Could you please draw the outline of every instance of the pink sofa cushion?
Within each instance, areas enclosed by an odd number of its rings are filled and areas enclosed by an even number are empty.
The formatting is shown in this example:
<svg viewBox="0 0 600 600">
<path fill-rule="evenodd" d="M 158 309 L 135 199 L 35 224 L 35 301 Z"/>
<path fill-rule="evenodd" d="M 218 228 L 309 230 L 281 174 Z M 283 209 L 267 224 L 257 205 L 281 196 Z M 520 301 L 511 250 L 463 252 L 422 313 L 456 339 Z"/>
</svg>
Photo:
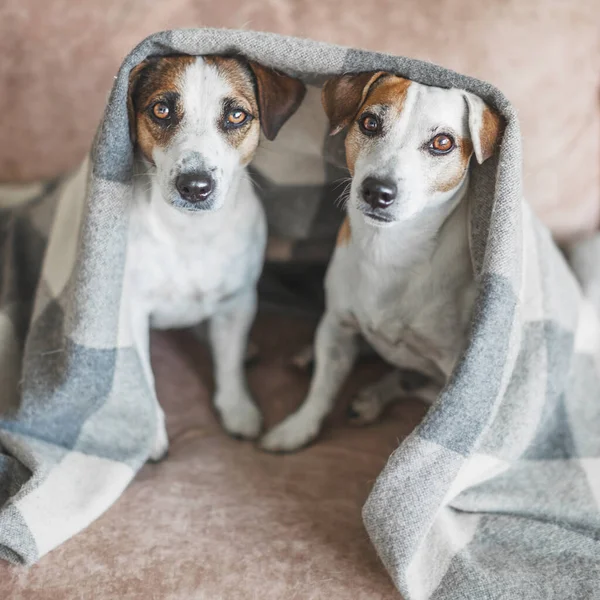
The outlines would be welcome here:
<svg viewBox="0 0 600 600">
<path fill-rule="evenodd" d="M 141 39 L 156 30 L 175 27 L 220 26 L 267 30 L 422 58 L 486 80 L 503 90 L 520 112 L 524 137 L 526 193 L 542 218 L 561 239 L 596 228 L 600 218 L 600 69 L 600 4 L 594 0 L 549 3 L 545 0 L 497 0 L 485 3 L 478 0 L 439 0 L 433 3 L 411 0 L 350 3 L 340 1 L 300 0 L 293 2 L 177 0 L 159 3 L 143 0 L 90 2 L 33 0 L 5 0 L 0 11 L 0 89 L 8 91 L 0 116 L 3 143 L 0 147 L 0 180 L 28 180 L 55 175 L 76 164 L 88 148 L 122 57 Z"/>
</svg>

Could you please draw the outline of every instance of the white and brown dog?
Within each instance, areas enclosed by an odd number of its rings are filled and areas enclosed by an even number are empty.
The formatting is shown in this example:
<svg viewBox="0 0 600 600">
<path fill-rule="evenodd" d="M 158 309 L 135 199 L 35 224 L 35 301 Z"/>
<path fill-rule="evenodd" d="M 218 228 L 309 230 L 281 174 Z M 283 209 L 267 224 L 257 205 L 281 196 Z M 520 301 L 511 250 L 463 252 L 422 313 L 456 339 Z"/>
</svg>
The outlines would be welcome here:
<svg viewBox="0 0 600 600">
<path fill-rule="evenodd" d="M 381 356 L 397 368 L 379 382 L 361 391 L 350 405 L 350 415 L 356 422 L 372 423 L 392 400 L 408 395 L 432 402 L 438 395 L 466 345 L 476 291 L 469 249 L 467 191 L 469 183 L 469 164 L 473 153 L 480 164 L 494 153 L 500 134 L 500 119 L 479 97 L 461 90 L 430 87 L 384 72 L 339 76 L 326 82 L 321 97 L 334 134 L 347 127 L 346 158 L 352 181 L 345 218 L 326 278 L 326 311 L 318 327 L 315 343 L 315 369 L 308 396 L 299 409 L 263 437 L 260 446 L 269 451 L 293 451 L 315 439 L 340 387 L 352 367 L 357 351 L 357 338 L 360 333 Z"/>
<path fill-rule="evenodd" d="M 137 345 L 143 349 L 145 374 L 152 390 L 154 383 L 149 359 L 149 328 L 192 327 L 208 319 L 209 337 L 213 353 L 216 385 L 215 404 L 226 430 L 236 436 L 255 438 L 261 430 L 261 416 L 248 391 L 243 370 L 248 333 L 256 311 L 256 283 L 261 271 L 266 241 L 265 215 L 245 169 L 259 144 L 260 130 L 271 140 L 301 103 L 306 88 L 300 81 L 242 58 L 214 56 L 196 57 L 182 55 L 147 59 L 131 71 L 129 91 L 129 121 L 140 168 L 135 176 L 133 205 L 130 222 L 126 280 L 132 300 L 130 309 Z M 158 429 L 151 458 L 158 459 L 165 455 L 168 445 L 162 410 L 157 404 Z"/>
</svg>

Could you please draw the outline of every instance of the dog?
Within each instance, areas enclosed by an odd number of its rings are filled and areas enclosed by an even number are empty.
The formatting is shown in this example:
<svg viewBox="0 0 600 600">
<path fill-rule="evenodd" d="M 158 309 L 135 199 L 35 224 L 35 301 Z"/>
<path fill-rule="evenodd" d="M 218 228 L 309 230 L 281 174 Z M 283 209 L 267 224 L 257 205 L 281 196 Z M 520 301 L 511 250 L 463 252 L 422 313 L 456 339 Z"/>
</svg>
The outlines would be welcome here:
<svg viewBox="0 0 600 600">
<path fill-rule="evenodd" d="M 310 443 L 317 435 L 356 359 L 359 334 L 395 369 L 381 380 L 359 392 L 348 407 L 353 422 L 371 424 L 391 401 L 408 395 L 431 403 L 437 398 L 466 346 L 476 291 L 469 245 L 468 202 L 469 170 L 472 154 L 480 164 L 495 153 L 501 135 L 502 119 L 477 96 L 462 90 L 426 86 L 384 71 L 337 76 L 327 81 L 322 90 L 322 101 L 334 135 L 348 127 L 345 143 L 347 165 L 352 177 L 346 217 L 340 229 L 335 250 L 325 278 L 326 309 L 318 327 L 314 344 L 315 368 L 307 398 L 297 411 L 261 438 L 261 448 L 270 451 L 294 451 Z"/>
<path fill-rule="evenodd" d="M 248 335 L 256 310 L 256 284 L 262 268 L 267 236 L 265 215 L 246 170 L 259 144 L 260 130 L 271 141 L 304 99 L 305 87 L 301 81 L 239 56 L 173 56 L 148 58 L 132 70 L 129 81 L 128 106 L 130 128 L 136 159 L 133 200 L 129 224 L 126 276 L 134 341 L 143 352 L 142 364 L 149 387 L 155 389 L 149 357 L 149 329 L 190 327 L 206 321 L 214 360 L 215 390 L 214 403 L 225 429 L 234 436 L 254 439 L 261 431 L 261 414 L 250 396 L 243 371 Z M 167 452 L 168 444 L 163 411 L 156 402 L 157 430 L 150 458 L 159 461 Z"/>
</svg>

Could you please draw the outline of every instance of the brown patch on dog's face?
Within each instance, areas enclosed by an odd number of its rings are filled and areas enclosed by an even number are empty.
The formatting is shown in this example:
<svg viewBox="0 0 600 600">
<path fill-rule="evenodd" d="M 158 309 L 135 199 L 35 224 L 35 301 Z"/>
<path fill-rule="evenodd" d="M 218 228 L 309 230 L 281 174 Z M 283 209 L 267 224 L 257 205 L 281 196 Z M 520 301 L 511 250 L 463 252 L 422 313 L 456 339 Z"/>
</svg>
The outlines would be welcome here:
<svg viewBox="0 0 600 600">
<path fill-rule="evenodd" d="M 470 163 L 470 159 L 473 153 L 473 145 L 470 139 L 466 138 L 460 138 L 457 143 L 458 157 L 457 161 L 443 173 L 443 178 L 439 178 L 434 182 L 433 191 L 442 192 L 447 192 L 452 190 L 458 186 L 463 179 Z"/>
<path fill-rule="evenodd" d="M 459 89 L 429 86 L 387 73 L 378 72 L 374 81 L 364 74 L 363 81 L 368 81 L 369 89 L 361 96 L 356 90 L 350 95 L 348 89 L 353 80 L 346 76 L 334 78 L 323 87 L 323 103 L 328 116 L 344 120 L 350 112 L 345 108 L 340 109 L 334 104 L 352 96 L 360 101 L 350 121 L 345 143 L 347 165 L 353 177 L 348 202 L 349 208 L 362 214 L 367 224 L 379 228 L 392 227 L 395 223 L 409 220 L 428 209 L 451 206 L 466 183 L 472 155 L 476 155 L 479 162 L 482 154 L 480 142 L 482 137 L 497 143 L 497 127 L 493 113 L 483 117 L 484 102 L 479 97 Z M 345 241 L 346 233 L 343 227 L 338 237 L 338 244 Z M 339 124 L 331 120 L 333 132 Z"/>
<path fill-rule="evenodd" d="M 148 59 L 133 69 L 130 76 L 128 103 L 131 136 L 147 159 L 152 162 L 153 152 L 157 147 L 166 148 L 178 132 L 186 112 L 183 99 L 184 94 L 189 104 L 190 90 L 183 89 L 185 71 L 197 60 L 203 60 L 206 65 L 215 69 L 229 90 L 225 98 L 208 98 L 222 103 L 215 124 L 220 130 L 227 143 L 239 152 L 241 165 L 246 165 L 250 162 L 258 145 L 261 126 L 268 139 L 273 139 L 281 127 L 298 107 L 305 93 L 305 86 L 298 80 L 274 70 L 241 58 L 217 56 L 205 56 L 200 58 L 184 55 Z M 200 93 L 208 90 L 198 90 L 198 103 L 202 103 Z M 212 112 L 213 106 L 205 108 Z"/>
<path fill-rule="evenodd" d="M 128 103 L 130 124 L 132 136 L 146 159 L 152 162 L 153 149 L 157 146 L 166 147 L 176 133 L 183 116 L 183 107 L 181 99 L 181 81 L 185 70 L 196 60 L 190 56 L 177 56 L 149 59 L 139 64 L 131 71 Z M 160 105 L 167 109 L 167 116 L 161 119 L 157 115 Z"/>
<path fill-rule="evenodd" d="M 351 237 L 351 228 L 348 216 L 346 216 L 338 232 L 336 243 L 336 246 L 339 247 L 347 245 L 350 241 Z"/>
<path fill-rule="evenodd" d="M 359 112 L 366 112 L 371 107 L 377 105 L 388 107 L 395 111 L 395 116 L 398 116 L 402 110 L 408 89 L 411 84 L 410 80 L 397 76 L 388 76 L 375 83 L 366 98 Z"/>
<path fill-rule="evenodd" d="M 130 118 L 134 118 L 134 138 L 143 154 L 151 163 L 154 149 L 158 146 L 166 148 L 178 131 L 185 112 L 182 96 L 183 92 L 182 86 L 185 70 L 193 64 L 197 57 L 190 56 L 176 56 L 144 61 L 133 70 L 130 79 Z M 242 111 L 251 117 L 244 126 L 227 128 L 222 126 L 224 137 L 229 144 L 240 152 L 240 162 L 244 165 L 249 163 L 256 149 L 259 139 L 259 127 L 258 110 L 253 83 L 249 70 L 239 60 L 232 58 L 207 56 L 203 59 L 206 64 L 214 66 L 231 87 L 231 97 L 224 99 L 221 118 L 223 124 L 228 124 L 228 118 L 237 118 L 237 112 Z M 168 114 L 164 119 L 159 118 L 163 106 Z"/>
<path fill-rule="evenodd" d="M 330 123 L 330 135 L 335 135 L 350 123 L 363 103 L 369 91 L 376 81 L 388 74 L 382 71 L 349 74 L 333 77 L 325 82 L 321 95 L 322 105 Z"/>
<path fill-rule="evenodd" d="M 205 56 L 205 63 L 214 65 L 222 77 L 227 81 L 232 91 L 230 96 L 224 100 L 222 120 L 224 125 L 223 129 L 227 142 L 240 153 L 240 163 L 244 166 L 250 163 L 258 146 L 260 135 L 260 125 L 259 110 L 253 80 L 248 67 L 238 59 L 234 58 L 217 56 Z M 245 124 L 240 127 L 225 128 L 230 117 L 235 121 L 236 115 L 240 110 L 251 117 Z"/>
<path fill-rule="evenodd" d="M 378 79 L 372 86 L 356 114 L 358 116 L 350 126 L 345 142 L 346 150 L 346 159 L 348 168 L 353 176 L 356 160 L 361 150 L 374 143 L 385 133 L 385 124 L 383 124 L 381 131 L 370 136 L 365 134 L 361 128 L 360 121 L 370 115 L 382 119 L 385 114 L 385 120 L 398 119 L 403 109 L 406 97 L 411 81 L 401 77 L 389 75 Z"/>
</svg>

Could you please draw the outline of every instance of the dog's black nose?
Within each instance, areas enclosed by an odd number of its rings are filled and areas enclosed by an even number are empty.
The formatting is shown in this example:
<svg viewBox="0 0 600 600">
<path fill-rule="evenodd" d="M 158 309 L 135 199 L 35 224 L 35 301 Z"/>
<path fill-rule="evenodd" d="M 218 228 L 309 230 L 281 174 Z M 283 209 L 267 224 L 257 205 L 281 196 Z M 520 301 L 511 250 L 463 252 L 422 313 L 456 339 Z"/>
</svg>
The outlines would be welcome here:
<svg viewBox="0 0 600 600">
<path fill-rule="evenodd" d="M 362 188 L 362 195 L 365 202 L 375 209 L 382 208 L 386 208 L 392 204 L 396 197 L 397 193 L 397 187 L 393 182 L 379 179 L 372 177 L 368 177 L 363 181 Z"/>
<path fill-rule="evenodd" d="M 176 187 L 181 197 L 188 202 L 195 203 L 201 202 L 206 200 L 212 192 L 214 185 L 212 177 L 206 173 L 185 173 L 179 175 L 176 180 Z"/>
</svg>

